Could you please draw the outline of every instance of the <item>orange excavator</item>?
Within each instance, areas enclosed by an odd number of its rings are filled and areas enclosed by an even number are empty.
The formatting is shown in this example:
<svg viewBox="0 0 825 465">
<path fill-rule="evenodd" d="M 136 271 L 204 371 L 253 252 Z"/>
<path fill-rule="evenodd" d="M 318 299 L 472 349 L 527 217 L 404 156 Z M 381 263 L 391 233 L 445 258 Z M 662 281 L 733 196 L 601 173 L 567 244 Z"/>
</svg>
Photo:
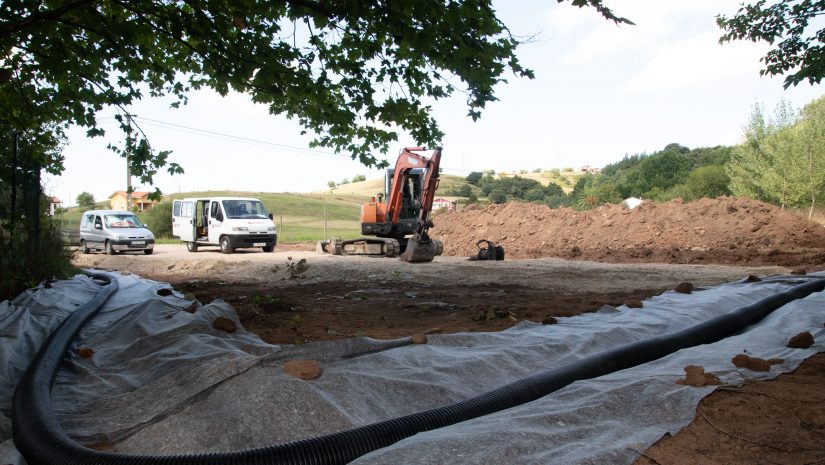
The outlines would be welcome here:
<svg viewBox="0 0 825 465">
<path fill-rule="evenodd" d="M 370 237 L 345 240 L 338 238 L 318 242 L 317 251 L 338 255 L 352 255 L 390 257 L 399 256 L 401 260 L 409 262 L 430 262 L 443 251 L 443 244 L 429 236 L 428 231 L 433 224 L 429 217 L 431 212 L 436 189 L 439 181 L 439 167 L 442 148 L 437 146 L 430 157 L 415 152 L 428 151 L 426 147 L 407 147 L 401 150 L 394 168 L 388 169 L 385 175 L 384 191 L 361 206 L 361 233 Z"/>
</svg>

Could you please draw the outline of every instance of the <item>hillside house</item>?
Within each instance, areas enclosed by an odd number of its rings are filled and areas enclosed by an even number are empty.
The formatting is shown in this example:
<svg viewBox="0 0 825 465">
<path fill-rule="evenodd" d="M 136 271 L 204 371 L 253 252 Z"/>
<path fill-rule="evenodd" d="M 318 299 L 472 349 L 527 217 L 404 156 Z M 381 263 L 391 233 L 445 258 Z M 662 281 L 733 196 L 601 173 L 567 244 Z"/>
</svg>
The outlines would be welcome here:
<svg viewBox="0 0 825 465">
<path fill-rule="evenodd" d="M 62 207 L 62 202 L 59 198 L 52 196 L 47 196 L 48 204 L 47 214 L 50 216 L 54 216 L 57 209 Z"/>
<path fill-rule="evenodd" d="M 116 191 L 109 197 L 111 210 L 130 211 L 136 209 L 141 212 L 151 209 L 153 205 L 158 202 L 148 199 L 149 192 L 135 191 L 131 193 L 131 206 L 127 208 L 126 201 L 126 191 Z"/>
<path fill-rule="evenodd" d="M 592 165 L 585 165 L 579 168 L 579 172 L 597 174 L 601 172 L 601 168 L 590 166 Z"/>
<path fill-rule="evenodd" d="M 433 210 L 445 209 L 446 211 L 451 212 L 456 211 L 457 206 L 457 202 L 448 200 L 443 198 L 437 198 L 433 200 Z"/>
</svg>

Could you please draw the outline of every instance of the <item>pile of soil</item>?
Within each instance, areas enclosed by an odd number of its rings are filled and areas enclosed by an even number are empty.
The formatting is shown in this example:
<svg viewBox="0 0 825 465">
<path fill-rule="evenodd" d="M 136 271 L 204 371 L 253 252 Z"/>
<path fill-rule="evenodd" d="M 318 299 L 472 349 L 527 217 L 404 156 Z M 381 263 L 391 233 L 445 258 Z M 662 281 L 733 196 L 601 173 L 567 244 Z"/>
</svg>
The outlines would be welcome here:
<svg viewBox="0 0 825 465">
<path fill-rule="evenodd" d="M 554 209 L 541 205 L 515 202 L 440 214 L 435 217 L 431 235 L 444 242 L 444 255 L 474 256 L 478 253 L 477 240 L 486 239 L 504 246 L 506 258 L 532 258 L 549 257 L 606 262 L 691 263 L 774 265 L 793 267 L 816 266 L 825 264 L 825 227 L 770 204 L 746 198 L 723 197 L 686 203 L 679 199 L 664 203 L 646 202 L 631 210 L 621 205 L 606 205 L 593 210 L 580 212 L 565 208 Z"/>
</svg>

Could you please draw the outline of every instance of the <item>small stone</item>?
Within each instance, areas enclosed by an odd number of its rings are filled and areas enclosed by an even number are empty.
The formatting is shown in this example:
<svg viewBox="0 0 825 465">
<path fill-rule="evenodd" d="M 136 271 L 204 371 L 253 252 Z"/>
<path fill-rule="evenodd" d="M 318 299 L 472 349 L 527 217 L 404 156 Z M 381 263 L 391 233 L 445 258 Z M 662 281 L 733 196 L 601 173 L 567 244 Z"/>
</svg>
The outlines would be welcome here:
<svg viewBox="0 0 825 465">
<path fill-rule="evenodd" d="M 697 387 L 701 387 L 707 385 L 717 385 L 721 384 L 720 380 L 713 375 L 705 373 L 703 367 L 695 365 L 689 365 L 683 368 L 686 373 L 686 378 L 677 380 L 677 384 L 682 384 Z"/>
<path fill-rule="evenodd" d="M 79 357 L 84 358 L 90 358 L 94 354 L 94 350 L 90 348 L 78 348 L 74 350 L 76 351 L 75 352 Z"/>
<path fill-rule="evenodd" d="M 558 321 L 555 317 L 551 316 L 548 316 L 543 319 L 541 323 L 544 325 L 550 325 L 558 323 Z"/>
<path fill-rule="evenodd" d="M 643 303 L 641 300 L 633 299 L 628 301 L 624 304 L 629 308 L 643 308 Z"/>
<path fill-rule="evenodd" d="M 743 354 L 739 354 L 732 358 L 732 363 L 739 368 L 745 368 L 754 371 L 769 371 L 771 364 L 766 360 L 759 358 L 753 357 Z"/>
<path fill-rule="evenodd" d="M 234 321 L 228 318 L 222 317 L 216 317 L 211 326 L 215 329 L 224 331 L 228 333 L 233 333 L 236 329 L 236 325 Z"/>
<path fill-rule="evenodd" d="M 411 336 L 411 342 L 414 344 L 426 344 L 428 341 L 427 337 L 423 334 L 417 333 Z"/>
<path fill-rule="evenodd" d="M 787 345 L 788 348 L 799 348 L 803 349 L 808 348 L 812 346 L 814 342 L 813 336 L 807 331 L 798 334 L 790 339 Z"/>
<path fill-rule="evenodd" d="M 199 307 L 199 302 L 195 301 L 182 310 L 189 313 L 195 313 L 195 312 Z"/>
<path fill-rule="evenodd" d="M 754 275 L 749 275 L 745 280 L 746 283 L 759 282 L 762 280 L 758 277 Z"/>
<path fill-rule="evenodd" d="M 694 288 L 693 284 L 688 282 L 682 282 L 676 286 L 674 290 L 679 293 L 687 294 L 691 294 Z"/>
<path fill-rule="evenodd" d="M 157 291 L 157 295 L 162 296 L 170 296 L 173 294 L 173 290 L 170 288 L 162 288 Z"/>
<path fill-rule="evenodd" d="M 308 380 L 316 379 L 323 373 L 319 363 L 314 360 L 290 360 L 284 364 L 282 368 L 284 372 L 290 375 L 301 379 Z"/>
</svg>

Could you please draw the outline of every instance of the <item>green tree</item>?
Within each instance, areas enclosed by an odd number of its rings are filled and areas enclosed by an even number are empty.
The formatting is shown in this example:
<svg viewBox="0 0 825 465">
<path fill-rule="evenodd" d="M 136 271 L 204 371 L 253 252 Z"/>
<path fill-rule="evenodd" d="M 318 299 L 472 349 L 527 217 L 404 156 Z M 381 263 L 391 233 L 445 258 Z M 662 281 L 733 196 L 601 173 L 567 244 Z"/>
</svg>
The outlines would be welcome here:
<svg viewBox="0 0 825 465">
<path fill-rule="evenodd" d="M 726 166 L 726 171 L 730 178 L 730 190 L 734 195 L 751 197 L 785 206 L 794 203 L 796 178 L 800 175 L 796 166 L 792 127 L 795 123 L 795 113 L 785 101 L 777 105 L 772 120 L 765 119 L 761 105 L 755 105 L 745 130 L 743 143 L 734 149 Z"/>
<path fill-rule="evenodd" d="M 507 195 L 505 191 L 502 187 L 497 187 L 492 190 L 488 196 L 489 200 L 493 203 L 497 204 L 501 204 L 507 201 Z"/>
<path fill-rule="evenodd" d="M 692 171 L 682 187 L 682 192 L 681 196 L 686 200 L 694 200 L 705 197 L 710 198 L 716 198 L 725 195 L 731 195 L 728 186 L 730 179 L 726 173 L 723 165 L 706 165 L 698 168 Z"/>
<path fill-rule="evenodd" d="M 353 184 L 355 182 L 361 182 L 366 181 L 366 176 L 362 174 L 358 174 L 358 175 L 353 176 L 352 180 Z"/>
<path fill-rule="evenodd" d="M 327 185 L 330 189 L 334 189 L 337 185 L 336 182 L 331 180 L 332 181 L 328 181 Z"/>
<path fill-rule="evenodd" d="M 122 109 L 117 118 L 127 142 L 112 149 L 121 155 L 129 150 L 132 173 L 147 185 L 160 168 L 179 173 L 182 167 L 168 161 L 169 152 L 153 150 L 128 112 L 129 106 L 146 95 L 171 97 L 173 107 L 185 102 L 190 90 L 208 87 L 225 96 L 231 89 L 249 95 L 254 102 L 267 104 L 270 112 L 296 119 L 305 131 L 316 135 L 310 145 L 327 147 L 349 155 L 367 165 L 387 166 L 372 154 L 375 150 L 386 153 L 398 133 L 383 128 L 393 126 L 410 134 L 417 142 L 431 144 L 443 137 L 427 102 L 445 98 L 458 91 L 467 96 L 468 116 L 477 120 L 488 102 L 496 100 L 495 86 L 505 80 L 505 73 L 532 79 L 532 71 L 523 67 L 515 54 L 519 42 L 496 15 L 490 0 L 384 2 L 377 0 L 350 2 L 310 1 L 262 2 L 247 0 L 220 2 L 201 0 L 178 2 L 151 0 L 136 2 L 44 2 L 37 0 L 19 0 L 0 2 L 0 49 L 4 55 L 0 71 L 0 111 L 15 130 L 42 130 L 52 124 L 59 139 L 72 124 L 87 128 L 90 136 L 104 135 L 95 114 L 107 105 Z M 592 7 L 616 23 L 630 22 L 613 14 L 600 0 L 570 0 L 575 7 Z"/>
<path fill-rule="evenodd" d="M 478 186 L 483 174 L 482 172 L 478 172 L 474 171 L 475 172 L 472 172 L 465 178 L 468 183 L 473 185 Z"/>
<path fill-rule="evenodd" d="M 91 193 L 83 191 L 79 194 L 76 199 L 77 205 L 83 210 L 92 210 L 96 208 L 96 202 L 94 197 Z"/>
<path fill-rule="evenodd" d="M 822 22 L 811 23 L 825 14 L 825 2 L 818 0 L 781 0 L 767 4 L 765 0 L 759 0 L 754 3 L 744 4 L 733 17 L 719 16 L 716 23 L 725 31 L 719 42 L 723 43 L 734 40 L 765 41 L 773 47 L 761 60 L 764 64 L 762 75 L 786 75 L 784 84 L 785 88 L 807 80 L 811 84 L 819 83 L 825 75 L 825 28 L 821 28 Z"/>
<path fill-rule="evenodd" d="M 172 237 L 172 217 L 173 201 L 163 201 L 156 204 L 151 208 L 140 215 L 142 221 L 153 233 L 157 237 L 164 238 L 168 238 Z"/>
<path fill-rule="evenodd" d="M 803 108 L 800 121 L 795 129 L 796 133 L 796 146 L 799 153 L 800 170 L 803 175 L 799 185 L 801 191 L 806 201 L 810 204 L 808 219 L 812 218 L 814 207 L 817 201 L 825 198 L 825 97 L 820 97 Z"/>
</svg>

